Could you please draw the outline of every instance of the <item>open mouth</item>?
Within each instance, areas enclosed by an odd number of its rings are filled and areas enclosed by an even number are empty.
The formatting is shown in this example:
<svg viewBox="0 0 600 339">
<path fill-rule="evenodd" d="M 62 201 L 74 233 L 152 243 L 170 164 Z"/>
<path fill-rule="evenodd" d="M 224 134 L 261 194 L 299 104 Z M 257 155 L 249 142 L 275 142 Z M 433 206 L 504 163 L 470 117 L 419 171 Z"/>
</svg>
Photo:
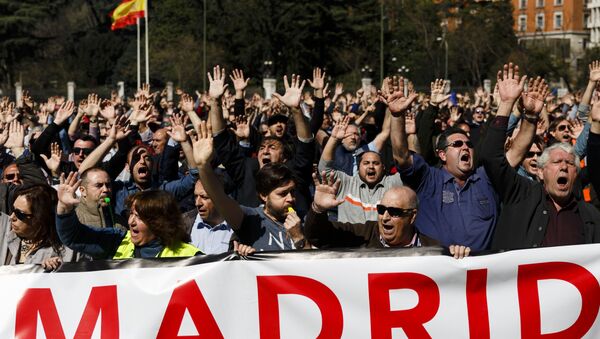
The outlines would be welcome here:
<svg viewBox="0 0 600 339">
<path fill-rule="evenodd" d="M 567 177 L 558 177 L 556 183 L 557 181 L 557 185 L 560 190 L 566 190 L 568 189 L 568 185 L 569 181 Z"/>
<path fill-rule="evenodd" d="M 470 155 L 467 153 L 464 154 L 460 156 L 460 161 L 465 162 L 471 161 L 470 160 Z"/>
<path fill-rule="evenodd" d="M 141 176 L 146 176 L 148 174 L 148 170 L 150 170 L 146 167 L 140 167 L 138 170 L 138 174 Z"/>
<path fill-rule="evenodd" d="M 269 164 L 267 163 L 271 163 L 271 159 L 269 158 L 264 158 L 262 159 L 263 165 Z"/>
<path fill-rule="evenodd" d="M 368 170 L 366 173 L 366 175 L 367 177 L 372 179 L 376 177 L 377 175 L 376 171 L 374 170 Z"/>
</svg>

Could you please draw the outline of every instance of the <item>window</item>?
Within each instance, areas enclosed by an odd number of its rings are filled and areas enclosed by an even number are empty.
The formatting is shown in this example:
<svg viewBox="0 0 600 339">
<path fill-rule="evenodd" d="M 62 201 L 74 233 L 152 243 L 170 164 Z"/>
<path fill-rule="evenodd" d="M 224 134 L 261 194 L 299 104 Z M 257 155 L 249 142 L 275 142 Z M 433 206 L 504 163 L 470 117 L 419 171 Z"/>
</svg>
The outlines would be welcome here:
<svg viewBox="0 0 600 339">
<path fill-rule="evenodd" d="M 555 12 L 554 15 L 554 29 L 561 29 L 563 24 L 563 17 L 562 12 Z"/>
<path fill-rule="evenodd" d="M 536 7 L 544 7 L 544 0 L 536 0 Z"/>
<path fill-rule="evenodd" d="M 536 17 L 536 29 L 544 30 L 544 14 L 537 14 Z"/>
<path fill-rule="evenodd" d="M 519 3 L 519 8 L 524 9 L 527 7 L 527 0 L 520 0 Z"/>
<path fill-rule="evenodd" d="M 554 5 L 557 6 L 562 6 L 563 4 L 563 0 L 554 0 Z"/>
<path fill-rule="evenodd" d="M 527 31 L 526 30 L 527 22 L 527 16 L 525 15 L 520 15 L 518 19 L 518 31 L 523 32 Z"/>
</svg>

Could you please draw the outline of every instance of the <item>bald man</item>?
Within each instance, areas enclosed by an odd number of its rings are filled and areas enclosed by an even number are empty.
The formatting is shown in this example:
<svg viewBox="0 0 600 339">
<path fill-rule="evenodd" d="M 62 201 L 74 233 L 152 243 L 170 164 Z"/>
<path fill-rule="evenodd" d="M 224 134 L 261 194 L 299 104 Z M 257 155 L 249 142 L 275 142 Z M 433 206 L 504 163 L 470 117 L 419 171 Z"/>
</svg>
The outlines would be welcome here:
<svg viewBox="0 0 600 339">
<path fill-rule="evenodd" d="M 368 221 L 364 223 L 354 223 L 332 222 L 328 220 L 326 211 L 341 204 L 344 200 L 337 200 L 335 194 L 338 185 L 331 183 L 315 183 L 317 189 L 314 201 L 305 221 L 305 234 L 311 243 L 319 248 L 336 247 L 362 247 L 373 248 L 396 247 L 412 247 L 421 246 L 421 241 L 414 225 L 418 209 L 418 201 L 415 191 L 405 186 L 397 186 L 386 191 L 377 207 L 378 216 L 377 221 Z"/>
</svg>

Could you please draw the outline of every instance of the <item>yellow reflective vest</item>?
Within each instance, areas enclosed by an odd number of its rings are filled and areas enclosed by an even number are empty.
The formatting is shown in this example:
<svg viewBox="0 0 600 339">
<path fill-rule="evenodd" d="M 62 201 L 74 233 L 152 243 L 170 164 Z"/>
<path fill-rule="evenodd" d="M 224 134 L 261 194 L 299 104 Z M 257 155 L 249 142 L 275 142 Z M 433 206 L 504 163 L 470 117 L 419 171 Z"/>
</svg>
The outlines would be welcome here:
<svg viewBox="0 0 600 339">
<path fill-rule="evenodd" d="M 178 242 L 173 246 L 169 247 L 165 247 L 158 253 L 157 257 L 190 257 L 195 255 L 199 252 L 202 253 L 198 248 L 190 244 L 182 242 Z M 128 259 L 134 257 L 135 246 L 132 242 L 130 232 L 128 231 L 123 239 L 120 244 L 113 258 L 117 260 L 122 259 Z"/>
</svg>

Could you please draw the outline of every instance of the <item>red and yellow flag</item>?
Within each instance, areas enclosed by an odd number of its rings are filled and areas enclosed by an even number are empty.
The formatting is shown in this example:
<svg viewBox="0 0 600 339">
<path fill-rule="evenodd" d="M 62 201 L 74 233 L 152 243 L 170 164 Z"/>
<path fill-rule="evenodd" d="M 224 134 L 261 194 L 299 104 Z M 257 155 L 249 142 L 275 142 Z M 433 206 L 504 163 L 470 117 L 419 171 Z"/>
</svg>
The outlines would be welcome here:
<svg viewBox="0 0 600 339">
<path fill-rule="evenodd" d="M 129 25 L 134 25 L 136 22 L 136 18 L 144 18 L 146 9 L 146 0 L 123 0 L 109 15 L 112 19 L 112 23 L 111 30 L 119 29 Z"/>
</svg>

